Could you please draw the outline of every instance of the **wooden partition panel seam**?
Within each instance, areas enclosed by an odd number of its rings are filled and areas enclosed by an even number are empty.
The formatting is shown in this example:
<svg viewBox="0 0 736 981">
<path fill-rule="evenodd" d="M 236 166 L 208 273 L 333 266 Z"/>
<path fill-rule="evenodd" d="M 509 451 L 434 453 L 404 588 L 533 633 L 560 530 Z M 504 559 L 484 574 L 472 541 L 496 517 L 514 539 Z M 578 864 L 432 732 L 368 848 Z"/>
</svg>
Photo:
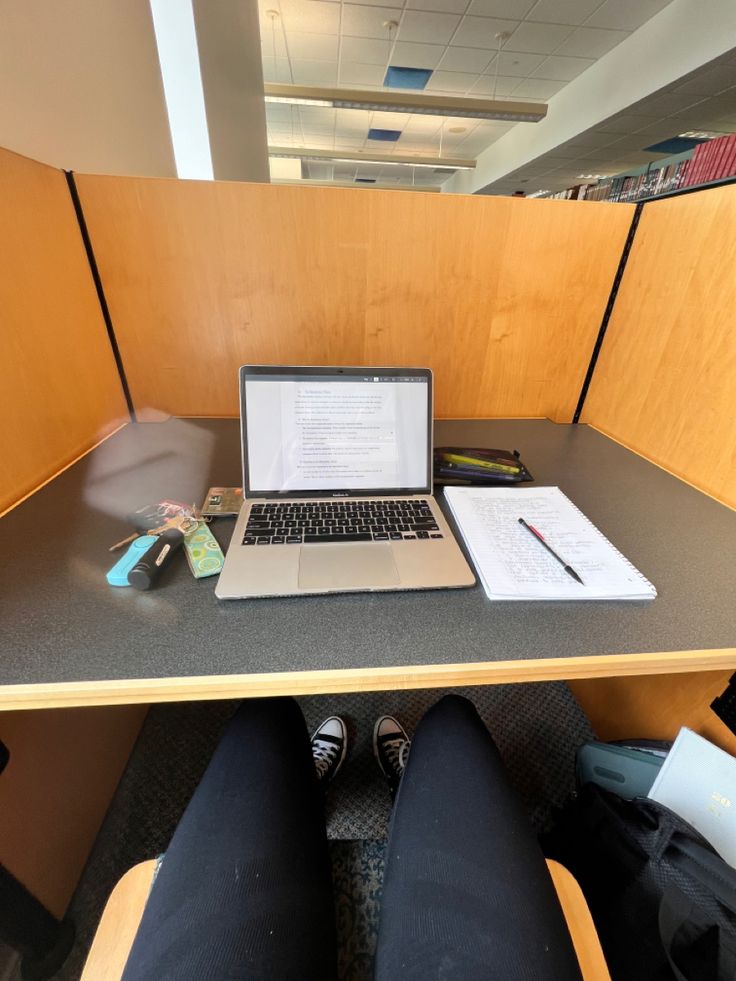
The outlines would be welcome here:
<svg viewBox="0 0 736 981">
<path fill-rule="evenodd" d="M 348 189 L 155 180 L 79 175 L 78 188 L 137 413 L 143 420 L 160 411 L 176 415 L 232 416 L 238 413 L 237 367 L 244 363 L 305 364 L 426 365 L 435 371 L 436 414 L 440 417 L 544 417 L 570 422 L 635 206 L 441 195 L 375 191 L 368 195 Z"/>
<path fill-rule="evenodd" d="M 4 150 L 0 150 L 0 355 L 3 367 L 3 383 L 0 389 L 2 467 L 0 471 L 0 513 L 129 419 L 73 208 L 63 172 Z"/>
<path fill-rule="evenodd" d="M 736 185 L 646 204 L 585 407 L 581 419 L 730 505 L 736 506 L 736 243 Z"/>
</svg>

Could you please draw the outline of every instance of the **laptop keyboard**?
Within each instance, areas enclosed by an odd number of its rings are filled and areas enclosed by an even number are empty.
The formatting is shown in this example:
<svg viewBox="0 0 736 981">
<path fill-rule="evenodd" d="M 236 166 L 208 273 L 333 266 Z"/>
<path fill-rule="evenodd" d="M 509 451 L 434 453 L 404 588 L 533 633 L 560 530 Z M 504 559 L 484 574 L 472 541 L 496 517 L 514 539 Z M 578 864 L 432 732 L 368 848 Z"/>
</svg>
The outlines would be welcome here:
<svg viewBox="0 0 736 981">
<path fill-rule="evenodd" d="M 249 545 L 389 541 L 439 539 L 443 537 L 427 500 L 400 500 L 368 501 L 362 500 L 311 503 L 307 502 L 254 504 L 250 512 L 242 544 Z"/>
</svg>

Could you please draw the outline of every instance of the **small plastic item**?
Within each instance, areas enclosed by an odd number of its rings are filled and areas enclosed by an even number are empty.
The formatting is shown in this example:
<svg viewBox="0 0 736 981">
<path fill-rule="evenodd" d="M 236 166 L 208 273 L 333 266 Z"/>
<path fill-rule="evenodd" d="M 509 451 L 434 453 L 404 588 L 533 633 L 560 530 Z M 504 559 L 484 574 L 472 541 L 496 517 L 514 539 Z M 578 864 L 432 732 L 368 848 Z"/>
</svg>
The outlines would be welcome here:
<svg viewBox="0 0 736 981">
<path fill-rule="evenodd" d="M 200 521 L 196 529 L 186 534 L 184 542 L 187 559 L 194 578 L 202 578 L 219 574 L 224 564 L 224 555 L 219 544 L 204 521 Z"/>
<path fill-rule="evenodd" d="M 184 539 L 183 533 L 175 528 L 169 528 L 157 536 L 156 542 L 134 566 L 128 574 L 128 583 L 135 588 L 141 590 L 149 589 L 180 547 Z"/>
<path fill-rule="evenodd" d="M 146 553 L 158 540 L 155 536 L 144 535 L 137 538 L 129 547 L 125 553 L 109 571 L 106 575 L 106 579 L 111 586 L 129 586 L 128 575 L 137 563 L 144 557 Z"/>
</svg>

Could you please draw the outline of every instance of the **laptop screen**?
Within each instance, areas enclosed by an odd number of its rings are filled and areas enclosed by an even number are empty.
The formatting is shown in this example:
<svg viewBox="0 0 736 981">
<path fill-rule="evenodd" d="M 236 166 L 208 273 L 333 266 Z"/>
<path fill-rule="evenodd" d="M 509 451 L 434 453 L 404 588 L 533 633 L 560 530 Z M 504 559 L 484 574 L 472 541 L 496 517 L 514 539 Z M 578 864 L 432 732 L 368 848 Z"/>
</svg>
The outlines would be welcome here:
<svg viewBox="0 0 736 981">
<path fill-rule="evenodd" d="M 241 420 L 243 440 L 244 484 L 246 497 L 283 494 L 430 493 L 431 481 L 431 372 L 425 369 L 367 368 L 280 368 L 249 366 L 241 368 Z"/>
</svg>

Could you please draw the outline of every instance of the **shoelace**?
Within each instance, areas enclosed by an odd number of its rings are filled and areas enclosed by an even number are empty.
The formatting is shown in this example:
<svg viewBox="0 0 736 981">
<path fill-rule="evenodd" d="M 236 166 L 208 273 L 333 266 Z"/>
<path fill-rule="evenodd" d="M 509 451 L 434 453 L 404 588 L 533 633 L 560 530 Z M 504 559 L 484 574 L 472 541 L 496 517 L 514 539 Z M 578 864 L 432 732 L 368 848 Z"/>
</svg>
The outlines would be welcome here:
<svg viewBox="0 0 736 981">
<path fill-rule="evenodd" d="M 411 740 L 399 738 L 387 740 L 383 743 L 388 763 L 396 775 L 400 776 L 405 768 L 411 743 Z"/>
<path fill-rule="evenodd" d="M 312 744 L 312 750 L 314 762 L 319 780 L 323 779 L 329 770 L 334 760 L 338 755 L 340 748 L 337 744 L 316 739 Z"/>
</svg>

